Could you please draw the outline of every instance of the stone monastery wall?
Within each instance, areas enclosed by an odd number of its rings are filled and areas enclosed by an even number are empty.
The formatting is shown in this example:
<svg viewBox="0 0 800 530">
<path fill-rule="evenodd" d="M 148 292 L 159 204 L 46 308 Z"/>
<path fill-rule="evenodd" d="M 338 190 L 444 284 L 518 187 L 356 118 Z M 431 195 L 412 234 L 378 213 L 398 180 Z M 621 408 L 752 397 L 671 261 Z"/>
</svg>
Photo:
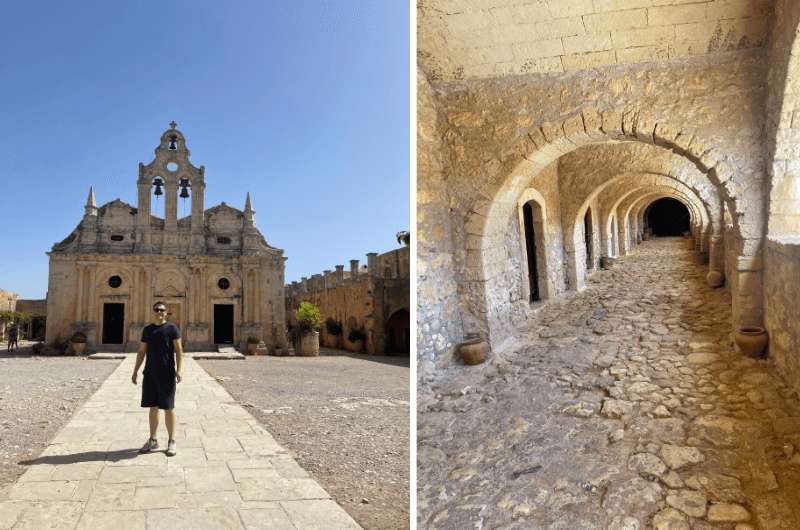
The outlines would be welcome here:
<svg viewBox="0 0 800 530">
<path fill-rule="evenodd" d="M 320 343 L 325 346 L 357 351 L 358 345 L 348 341 L 349 332 L 355 329 L 365 332 L 367 338 L 363 347 L 366 352 L 372 354 L 384 353 L 391 349 L 387 343 L 387 323 L 397 312 L 404 311 L 408 318 L 410 303 L 410 270 L 409 247 L 403 247 L 383 254 L 369 253 L 367 267 L 359 267 L 359 260 L 350 260 L 350 271 L 345 271 L 343 265 L 337 265 L 334 272 L 329 270 L 286 286 L 286 314 L 289 325 L 297 324 L 294 315 L 301 302 L 308 301 L 319 308 L 324 322 L 329 317 L 342 324 L 342 334 L 337 336 L 327 333 L 324 323 L 320 331 Z"/>
</svg>

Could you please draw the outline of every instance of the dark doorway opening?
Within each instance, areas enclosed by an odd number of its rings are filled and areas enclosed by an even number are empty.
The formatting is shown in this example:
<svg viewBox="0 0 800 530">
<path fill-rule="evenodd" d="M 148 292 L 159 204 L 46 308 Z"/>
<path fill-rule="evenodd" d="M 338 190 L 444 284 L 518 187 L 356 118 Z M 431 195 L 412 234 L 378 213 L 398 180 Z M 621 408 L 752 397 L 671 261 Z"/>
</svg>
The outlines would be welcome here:
<svg viewBox="0 0 800 530">
<path fill-rule="evenodd" d="M 234 306 L 231 304 L 214 304 L 214 344 L 232 344 L 234 340 Z"/>
<path fill-rule="evenodd" d="M 537 253 L 533 214 L 533 209 L 530 203 L 526 203 L 523 207 L 523 211 L 528 268 L 528 273 L 530 289 L 530 301 L 533 302 L 541 299 L 539 287 L 538 276 Z"/>
<path fill-rule="evenodd" d="M 586 254 L 586 266 L 587 270 L 593 269 L 594 264 L 593 249 L 593 233 L 591 211 L 589 208 L 584 217 L 584 231 Z"/>
<path fill-rule="evenodd" d="M 102 344 L 122 344 L 124 336 L 124 303 L 105 303 L 103 307 L 103 317 L 102 340 Z"/>
<path fill-rule="evenodd" d="M 651 229 L 653 235 L 662 237 L 679 236 L 689 231 L 690 217 L 689 211 L 684 204 L 677 200 L 670 198 L 662 198 L 652 203 L 648 208 L 645 217 L 647 227 Z"/>
<path fill-rule="evenodd" d="M 387 322 L 385 327 L 386 349 L 386 353 L 395 354 L 410 355 L 410 315 L 408 310 L 404 309 L 400 309 L 391 315 Z"/>
</svg>

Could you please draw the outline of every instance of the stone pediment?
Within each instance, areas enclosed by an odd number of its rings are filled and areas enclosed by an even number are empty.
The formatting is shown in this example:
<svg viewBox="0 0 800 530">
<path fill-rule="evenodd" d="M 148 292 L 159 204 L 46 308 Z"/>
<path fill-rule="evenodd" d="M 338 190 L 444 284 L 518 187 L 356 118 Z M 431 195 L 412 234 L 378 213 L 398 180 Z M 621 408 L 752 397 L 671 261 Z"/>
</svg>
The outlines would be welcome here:
<svg viewBox="0 0 800 530">
<path fill-rule="evenodd" d="M 211 208 L 205 210 L 205 215 L 224 214 L 236 215 L 242 218 L 244 215 L 243 211 L 233 207 L 223 202 L 218 205 Z"/>
<path fill-rule="evenodd" d="M 184 293 L 178 289 L 178 288 L 171 284 L 169 284 L 162 288 L 159 294 L 162 296 L 170 297 L 183 296 Z"/>
<path fill-rule="evenodd" d="M 105 215 L 107 211 L 118 209 L 123 209 L 128 211 L 131 215 L 135 215 L 137 213 L 137 209 L 131 205 L 118 198 L 109 202 L 98 208 L 98 215 Z"/>
</svg>

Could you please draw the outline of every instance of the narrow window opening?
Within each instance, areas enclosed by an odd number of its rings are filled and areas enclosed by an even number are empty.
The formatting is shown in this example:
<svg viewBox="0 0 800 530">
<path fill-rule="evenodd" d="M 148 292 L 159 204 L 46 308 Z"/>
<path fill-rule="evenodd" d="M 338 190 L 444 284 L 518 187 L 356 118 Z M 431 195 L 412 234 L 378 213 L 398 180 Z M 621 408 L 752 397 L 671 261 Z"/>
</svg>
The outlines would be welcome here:
<svg viewBox="0 0 800 530">
<path fill-rule="evenodd" d="M 177 136 L 172 134 L 169 138 L 169 142 L 168 147 L 169 150 L 177 150 Z"/>
<path fill-rule="evenodd" d="M 586 252 L 586 266 L 587 270 L 593 269 L 594 260 L 592 248 L 593 237 L 591 211 L 589 208 L 586 213 L 584 219 L 584 232 Z"/>
<path fill-rule="evenodd" d="M 539 287 L 537 257 L 536 238 L 533 219 L 533 209 L 529 202 L 523 205 L 523 211 L 528 269 L 528 273 L 530 289 L 530 301 L 532 302 L 541 300 L 541 296 Z"/>
<path fill-rule="evenodd" d="M 117 241 L 117 242 L 125 240 L 123 235 L 111 235 L 110 238 L 113 241 Z"/>
<path fill-rule="evenodd" d="M 231 244 L 231 239 L 228 237 L 219 237 L 218 236 L 217 241 L 218 244 L 227 245 Z"/>
</svg>

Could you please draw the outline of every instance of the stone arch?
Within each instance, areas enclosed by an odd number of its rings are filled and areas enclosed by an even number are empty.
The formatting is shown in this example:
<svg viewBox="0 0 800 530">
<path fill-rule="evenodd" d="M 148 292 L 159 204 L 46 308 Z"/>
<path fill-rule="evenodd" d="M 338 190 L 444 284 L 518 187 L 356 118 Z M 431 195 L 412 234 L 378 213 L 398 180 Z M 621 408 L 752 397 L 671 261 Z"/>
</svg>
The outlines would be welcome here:
<svg viewBox="0 0 800 530">
<path fill-rule="evenodd" d="M 650 198 L 671 197 L 682 200 L 685 205 L 691 204 L 691 200 L 684 194 L 679 191 L 672 188 L 657 188 L 655 189 L 641 190 L 641 193 L 628 196 L 618 207 L 621 217 L 625 219 L 626 238 L 631 246 L 641 241 L 642 230 L 640 230 L 641 223 L 638 216 L 639 206 L 643 200 Z M 692 212 L 691 206 L 687 206 Z"/>
<path fill-rule="evenodd" d="M 606 237 L 609 242 L 614 236 L 615 244 L 612 249 L 616 257 L 628 251 L 627 250 L 621 240 L 627 236 L 622 233 L 624 226 L 624 221 L 620 222 L 621 216 L 617 210 L 623 200 L 638 193 L 643 193 L 649 189 L 651 190 L 655 188 L 641 186 L 628 191 L 620 196 L 616 197 L 612 206 L 606 210 L 607 221 L 605 223 L 605 228 L 609 233 Z M 707 213 L 705 204 L 697 205 L 691 200 L 691 211 L 693 214 L 693 222 L 697 224 L 707 225 Z M 681 189 L 679 185 L 671 186 L 665 182 L 662 185 L 666 188 L 676 189 Z M 612 227 L 612 220 L 616 220 L 617 227 L 615 233 L 611 233 Z M 697 208 L 697 212 L 693 211 Z"/>
<path fill-rule="evenodd" d="M 643 178 L 639 178 L 635 186 L 631 188 L 632 184 L 628 185 L 625 193 L 616 196 L 612 206 L 605 211 L 608 218 L 606 227 L 609 228 L 612 216 L 617 219 L 617 252 L 623 256 L 628 250 L 629 237 L 626 231 L 626 220 L 623 212 L 618 210 L 623 201 L 637 193 L 642 193 L 646 190 L 653 189 L 657 186 L 682 190 L 687 196 L 691 197 L 691 204 L 697 208 L 699 217 L 696 221 L 697 228 L 693 231 L 692 236 L 699 239 L 704 239 L 705 235 L 701 237 L 698 231 L 707 232 L 710 222 L 710 212 L 720 207 L 718 197 L 712 194 L 703 195 L 701 191 L 682 182 L 669 175 L 650 173 Z M 603 194 L 613 194 L 612 187 L 625 187 L 628 181 L 623 179 L 628 176 L 623 174 L 601 194 L 601 200 Z"/>
<path fill-rule="evenodd" d="M 531 286 L 528 272 L 530 268 L 525 235 L 525 223 L 523 209 L 526 204 L 531 204 L 533 208 L 533 220 L 537 251 L 536 256 L 536 265 L 538 280 L 539 294 L 540 300 L 545 300 L 553 296 L 555 292 L 553 281 L 549 278 L 548 257 L 545 251 L 550 243 L 546 228 L 548 220 L 546 202 L 541 193 L 534 188 L 526 188 L 518 200 L 517 209 L 520 230 L 521 258 L 520 285 L 522 290 L 520 296 L 524 299 L 531 300 Z"/>
<path fill-rule="evenodd" d="M 623 182 L 638 189 L 650 189 L 657 185 L 663 186 L 662 182 L 670 182 L 669 186 L 677 186 L 695 199 L 690 199 L 691 202 L 703 203 L 700 193 L 694 190 L 680 180 L 679 176 L 672 174 L 653 174 L 625 173 L 605 181 L 591 192 L 577 209 L 572 217 L 568 217 L 568 224 L 563 227 L 566 236 L 565 245 L 566 263 L 570 285 L 574 289 L 578 290 L 583 288 L 585 284 L 586 270 L 583 266 L 586 257 L 583 252 L 584 226 L 583 219 L 591 204 L 595 204 L 603 192 L 612 193 Z M 601 244 L 596 242 L 597 237 L 593 238 L 593 248 L 602 247 L 602 239 L 608 239 L 608 235 L 602 232 L 604 224 L 607 228 L 608 222 L 603 222 L 603 213 L 600 209 L 600 234 Z M 617 216 L 621 219 L 627 219 L 627 217 Z"/>
<path fill-rule="evenodd" d="M 738 187 L 728 185 L 734 175 L 734 170 L 717 149 L 705 147 L 703 140 L 692 133 L 655 120 L 646 112 L 634 109 L 623 112 L 611 111 L 602 112 L 594 108 L 587 108 L 558 123 L 547 122 L 529 132 L 513 149 L 516 161 L 510 171 L 500 178 L 488 179 L 479 190 L 481 197 L 472 206 L 465 219 L 465 231 L 467 236 L 466 263 L 462 300 L 462 319 L 466 332 L 483 332 L 494 345 L 509 337 L 514 329 L 514 301 L 509 301 L 507 292 L 503 296 L 502 287 L 504 244 L 503 231 L 520 194 L 528 185 L 524 173 L 535 175 L 558 158 L 584 145 L 614 141 L 638 141 L 668 149 L 688 159 L 718 191 L 730 211 L 736 233 L 741 236 L 742 226 L 754 232 L 760 223 L 739 223 L 739 216 L 746 216 L 747 212 L 740 212 L 734 192 Z"/>
</svg>

